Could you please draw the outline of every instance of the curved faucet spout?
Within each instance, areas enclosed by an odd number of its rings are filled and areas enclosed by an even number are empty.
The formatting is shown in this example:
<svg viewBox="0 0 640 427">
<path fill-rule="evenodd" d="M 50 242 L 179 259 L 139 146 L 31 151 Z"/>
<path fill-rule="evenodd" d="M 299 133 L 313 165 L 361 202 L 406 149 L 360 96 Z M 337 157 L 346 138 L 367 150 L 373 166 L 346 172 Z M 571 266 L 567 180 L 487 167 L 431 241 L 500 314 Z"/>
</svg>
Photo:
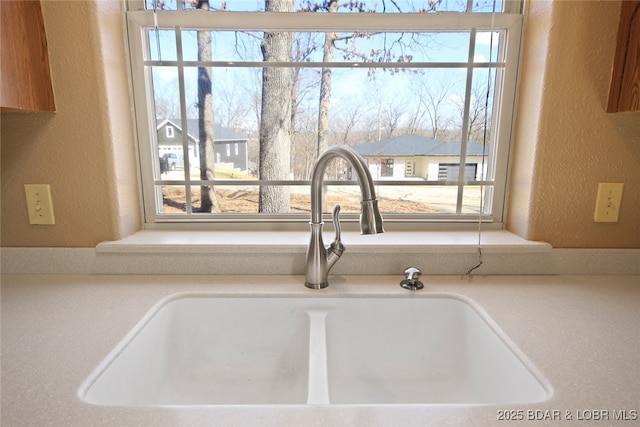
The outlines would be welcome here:
<svg viewBox="0 0 640 427">
<path fill-rule="evenodd" d="M 314 166 L 311 183 L 311 237 L 306 256 L 306 272 L 305 285 L 310 288 L 317 289 L 328 287 L 328 273 L 338 260 L 345 249 L 340 239 L 339 212 L 339 205 L 333 210 L 333 220 L 336 231 L 336 240 L 326 249 L 324 245 L 322 235 L 322 186 L 327 166 L 331 160 L 337 157 L 341 157 L 350 163 L 357 176 L 361 192 L 361 203 L 360 226 L 362 234 L 370 234 L 383 233 L 383 220 L 378 208 L 374 184 L 366 162 L 360 155 L 351 148 L 343 145 L 337 145 L 329 148 L 320 155 Z"/>
<path fill-rule="evenodd" d="M 311 224 L 322 224 L 322 186 L 327 166 L 331 160 L 337 157 L 341 157 L 350 163 L 357 176 L 361 192 L 361 205 L 360 226 L 362 234 L 370 234 L 383 233 L 383 220 L 378 208 L 374 184 L 366 162 L 362 156 L 349 147 L 344 145 L 337 145 L 329 148 L 322 153 L 317 160 L 313 170 L 311 185 Z"/>
</svg>

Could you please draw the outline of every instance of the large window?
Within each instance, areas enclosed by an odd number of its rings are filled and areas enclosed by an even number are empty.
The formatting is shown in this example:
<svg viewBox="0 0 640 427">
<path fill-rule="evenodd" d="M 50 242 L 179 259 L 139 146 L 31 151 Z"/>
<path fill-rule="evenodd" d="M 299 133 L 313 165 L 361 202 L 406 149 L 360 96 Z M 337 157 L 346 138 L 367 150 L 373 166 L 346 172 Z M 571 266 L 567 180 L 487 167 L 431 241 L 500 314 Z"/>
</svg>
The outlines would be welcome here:
<svg viewBox="0 0 640 427">
<path fill-rule="evenodd" d="M 129 1 L 127 16 L 145 220 L 148 224 L 168 222 L 308 221 L 310 175 L 315 159 L 328 145 L 349 144 L 366 159 L 375 181 L 380 207 L 387 221 L 458 221 L 471 220 L 502 221 L 522 21 L 522 2 L 483 0 L 407 1 L 364 0 L 360 2 L 271 0 L 265 12 L 265 1 L 243 1 L 220 2 L 171 0 Z M 346 219 L 359 212 L 359 189 L 347 164 L 337 160 L 327 169 L 327 211 L 338 202 Z M 181 167 L 166 168 L 167 156 L 182 159 Z"/>
</svg>

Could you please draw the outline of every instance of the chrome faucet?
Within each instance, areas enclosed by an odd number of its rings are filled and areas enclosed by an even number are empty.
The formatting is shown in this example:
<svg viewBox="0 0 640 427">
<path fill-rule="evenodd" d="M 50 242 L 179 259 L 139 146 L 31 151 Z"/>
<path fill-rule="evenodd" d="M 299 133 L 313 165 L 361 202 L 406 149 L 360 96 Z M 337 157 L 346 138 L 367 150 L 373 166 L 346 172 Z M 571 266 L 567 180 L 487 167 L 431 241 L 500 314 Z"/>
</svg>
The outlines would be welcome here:
<svg viewBox="0 0 640 427">
<path fill-rule="evenodd" d="M 311 237 L 306 256 L 306 269 L 305 286 L 314 289 L 321 289 L 328 286 L 328 273 L 338 260 L 346 248 L 341 241 L 341 230 L 339 220 L 340 205 L 336 205 L 333 210 L 332 217 L 336 235 L 334 240 L 326 249 L 322 237 L 323 222 L 322 217 L 322 185 L 327 165 L 334 158 L 341 157 L 350 163 L 357 176 L 361 192 L 361 203 L 360 226 L 362 234 L 372 234 L 383 233 L 383 220 L 378 208 L 373 181 L 365 160 L 349 146 L 337 145 L 329 148 L 322 153 L 317 160 L 313 170 L 311 185 Z"/>
</svg>

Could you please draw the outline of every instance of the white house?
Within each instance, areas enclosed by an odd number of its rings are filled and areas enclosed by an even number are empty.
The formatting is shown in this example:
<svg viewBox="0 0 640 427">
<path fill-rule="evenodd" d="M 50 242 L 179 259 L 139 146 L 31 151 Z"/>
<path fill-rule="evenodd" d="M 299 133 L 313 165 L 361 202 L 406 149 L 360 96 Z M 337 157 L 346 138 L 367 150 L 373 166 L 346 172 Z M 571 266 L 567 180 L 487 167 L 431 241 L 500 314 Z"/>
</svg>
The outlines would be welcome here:
<svg viewBox="0 0 640 427">
<path fill-rule="evenodd" d="M 408 134 L 352 147 L 368 161 L 370 171 L 374 179 L 382 180 L 386 179 L 393 180 L 420 178 L 431 181 L 458 181 L 460 162 L 461 143 L 441 141 L 418 135 Z M 482 171 L 482 157 L 489 154 L 489 147 L 475 142 L 468 142 L 465 163 L 465 180 L 469 182 L 483 179 L 486 175 L 486 160 Z"/>
</svg>

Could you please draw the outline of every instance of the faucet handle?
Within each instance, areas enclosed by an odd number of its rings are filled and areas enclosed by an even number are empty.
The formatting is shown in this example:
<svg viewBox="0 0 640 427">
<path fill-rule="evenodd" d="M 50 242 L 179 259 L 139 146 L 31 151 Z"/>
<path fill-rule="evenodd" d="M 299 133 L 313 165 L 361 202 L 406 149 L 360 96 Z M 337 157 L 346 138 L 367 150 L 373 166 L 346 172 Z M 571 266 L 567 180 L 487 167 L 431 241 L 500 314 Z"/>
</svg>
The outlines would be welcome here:
<svg viewBox="0 0 640 427">
<path fill-rule="evenodd" d="M 406 279 L 411 281 L 416 280 L 421 277 L 422 273 L 423 272 L 419 269 L 415 267 L 409 267 L 404 270 L 404 274 L 406 278 Z"/>
<path fill-rule="evenodd" d="M 341 226 L 339 220 L 339 213 L 341 208 L 339 204 L 334 206 L 332 213 L 332 218 L 333 224 L 335 231 L 335 237 L 334 241 L 330 244 L 330 250 L 336 252 L 338 256 L 342 254 L 346 247 L 342 244 L 341 237 Z"/>
<path fill-rule="evenodd" d="M 418 280 L 422 274 L 421 270 L 415 267 L 409 267 L 404 270 L 404 272 L 406 279 L 400 282 L 400 286 L 406 289 L 411 290 L 416 290 L 423 289 L 424 286 L 422 282 Z"/>
</svg>

